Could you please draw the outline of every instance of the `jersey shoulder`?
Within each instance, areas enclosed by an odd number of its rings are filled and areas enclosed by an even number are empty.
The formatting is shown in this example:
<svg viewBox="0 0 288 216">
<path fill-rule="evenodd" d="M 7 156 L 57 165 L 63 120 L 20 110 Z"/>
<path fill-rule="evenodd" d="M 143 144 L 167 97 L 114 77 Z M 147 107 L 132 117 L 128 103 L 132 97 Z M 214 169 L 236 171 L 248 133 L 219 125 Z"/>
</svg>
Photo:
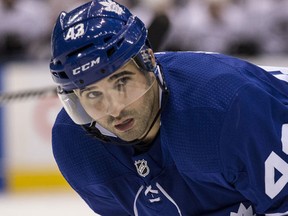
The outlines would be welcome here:
<svg viewBox="0 0 288 216">
<path fill-rule="evenodd" d="M 53 153 L 58 166 L 63 175 L 71 185 L 78 188 L 89 184 L 96 184 L 100 182 L 104 182 L 121 174 L 125 168 L 119 161 L 116 161 L 107 148 L 106 144 L 87 134 L 87 133 L 80 125 L 76 125 L 70 118 L 63 108 L 58 115 L 52 130 L 52 143 Z"/>
<path fill-rule="evenodd" d="M 235 104 L 236 99 L 240 97 L 245 101 L 253 102 L 257 106 L 255 99 L 260 95 L 274 95 L 274 97 L 285 99 L 279 88 L 282 84 L 271 76 L 265 71 L 255 65 L 249 63 L 235 58 L 219 54 L 191 53 L 171 53 L 159 55 L 159 60 L 162 64 L 164 76 L 166 80 L 170 95 L 168 102 L 162 114 L 162 128 L 169 139 L 166 140 L 173 153 L 174 158 L 183 169 L 191 169 L 190 157 L 194 159 L 195 170 L 199 170 L 212 171 L 221 169 L 221 157 L 218 144 L 223 128 L 223 124 L 229 113 L 233 116 L 239 115 L 250 108 L 248 103 L 243 103 L 240 107 L 235 106 L 235 110 L 231 110 L 231 106 Z M 256 112 L 263 112 L 260 103 Z M 253 86 L 260 91 L 252 91 L 250 86 Z M 244 92 L 248 91 L 245 95 Z"/>
<path fill-rule="evenodd" d="M 168 88 L 174 101 L 178 101 L 176 105 L 179 109 L 195 107 L 223 110 L 227 109 L 236 92 L 248 81 L 242 73 L 245 63 L 237 59 L 231 58 L 229 64 L 221 60 L 222 55 L 218 54 L 197 53 L 193 52 L 172 52 L 159 55 L 157 57 L 163 69 L 164 77 L 167 83 Z M 185 94 L 185 98 L 181 97 Z"/>
</svg>

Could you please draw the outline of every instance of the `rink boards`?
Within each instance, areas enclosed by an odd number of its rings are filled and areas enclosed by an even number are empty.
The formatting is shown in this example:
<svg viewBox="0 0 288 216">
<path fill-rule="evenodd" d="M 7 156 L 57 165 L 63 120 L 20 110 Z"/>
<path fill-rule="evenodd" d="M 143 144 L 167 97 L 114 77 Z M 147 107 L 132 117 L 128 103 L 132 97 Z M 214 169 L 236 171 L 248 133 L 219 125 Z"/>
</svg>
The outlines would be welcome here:
<svg viewBox="0 0 288 216">
<path fill-rule="evenodd" d="M 57 97 L 46 97 L 42 98 L 36 96 L 34 97 L 11 100 L 0 103 L 0 133 L 1 137 L 0 144 L 0 155 L 1 159 L 0 168 L 0 186 L 2 191 L 13 191 L 68 189 L 67 185 L 57 168 L 53 158 L 51 144 L 51 131 L 54 120 L 61 107 Z M 13 63 L 7 64 L 1 67 L 0 76 L 0 83 L 1 92 L 20 92 L 24 90 L 30 90 L 41 89 L 44 87 L 54 86 L 48 70 L 47 62 L 39 62 L 37 63 Z"/>
</svg>

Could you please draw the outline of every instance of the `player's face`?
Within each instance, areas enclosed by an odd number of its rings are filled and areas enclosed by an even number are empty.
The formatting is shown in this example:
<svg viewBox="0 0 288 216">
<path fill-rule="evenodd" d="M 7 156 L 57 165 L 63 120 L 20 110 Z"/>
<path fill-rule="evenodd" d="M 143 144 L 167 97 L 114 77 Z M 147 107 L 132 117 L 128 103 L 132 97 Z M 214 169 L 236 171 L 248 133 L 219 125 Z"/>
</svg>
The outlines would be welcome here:
<svg viewBox="0 0 288 216">
<path fill-rule="evenodd" d="M 149 128 L 159 109 L 159 99 L 157 82 L 153 73 L 145 73 L 141 72 L 133 61 L 131 61 L 108 77 L 100 81 L 88 86 L 84 89 L 76 91 L 82 105 L 87 113 L 102 126 L 116 135 L 123 140 L 130 141 L 141 138 Z"/>
</svg>

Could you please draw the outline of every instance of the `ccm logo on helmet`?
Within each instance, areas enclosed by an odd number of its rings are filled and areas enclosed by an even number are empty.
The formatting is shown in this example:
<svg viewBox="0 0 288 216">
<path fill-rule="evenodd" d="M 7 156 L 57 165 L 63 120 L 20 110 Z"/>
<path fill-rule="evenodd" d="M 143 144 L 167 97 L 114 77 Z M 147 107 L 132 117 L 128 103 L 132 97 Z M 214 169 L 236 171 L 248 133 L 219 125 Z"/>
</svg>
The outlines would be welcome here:
<svg viewBox="0 0 288 216">
<path fill-rule="evenodd" d="M 97 57 L 96 59 L 89 62 L 85 64 L 83 64 L 83 65 L 72 70 L 73 75 L 76 75 L 89 69 L 100 63 L 100 57 Z"/>
</svg>

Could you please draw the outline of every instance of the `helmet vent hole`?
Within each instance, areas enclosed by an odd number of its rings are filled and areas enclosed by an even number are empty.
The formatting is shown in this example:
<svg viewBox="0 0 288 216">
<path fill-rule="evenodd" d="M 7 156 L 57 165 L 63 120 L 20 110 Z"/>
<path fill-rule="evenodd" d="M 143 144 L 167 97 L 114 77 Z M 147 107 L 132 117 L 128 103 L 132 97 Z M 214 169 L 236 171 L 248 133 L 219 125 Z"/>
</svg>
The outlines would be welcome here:
<svg viewBox="0 0 288 216">
<path fill-rule="evenodd" d="M 103 74 L 107 71 L 104 69 L 102 69 L 99 71 Z"/>
<path fill-rule="evenodd" d="M 77 55 L 82 52 L 92 47 L 94 45 L 91 43 L 87 45 L 75 50 L 67 55 L 69 57 L 71 57 Z"/>
<path fill-rule="evenodd" d="M 102 40 L 106 43 L 111 40 L 112 36 L 112 35 L 106 37 Z"/>
<path fill-rule="evenodd" d="M 113 47 L 107 50 L 107 56 L 110 57 L 115 53 L 116 49 Z"/>
<path fill-rule="evenodd" d="M 63 71 L 58 73 L 59 78 L 64 79 L 68 79 L 68 78 L 67 74 Z"/>
<path fill-rule="evenodd" d="M 52 75 L 56 77 L 59 77 L 57 72 L 52 72 Z"/>
<path fill-rule="evenodd" d="M 79 82 L 80 84 L 84 84 L 84 80 L 80 79 Z"/>
<path fill-rule="evenodd" d="M 117 43 L 117 47 L 120 47 L 122 44 L 124 40 L 124 38 L 121 38 Z"/>
</svg>

